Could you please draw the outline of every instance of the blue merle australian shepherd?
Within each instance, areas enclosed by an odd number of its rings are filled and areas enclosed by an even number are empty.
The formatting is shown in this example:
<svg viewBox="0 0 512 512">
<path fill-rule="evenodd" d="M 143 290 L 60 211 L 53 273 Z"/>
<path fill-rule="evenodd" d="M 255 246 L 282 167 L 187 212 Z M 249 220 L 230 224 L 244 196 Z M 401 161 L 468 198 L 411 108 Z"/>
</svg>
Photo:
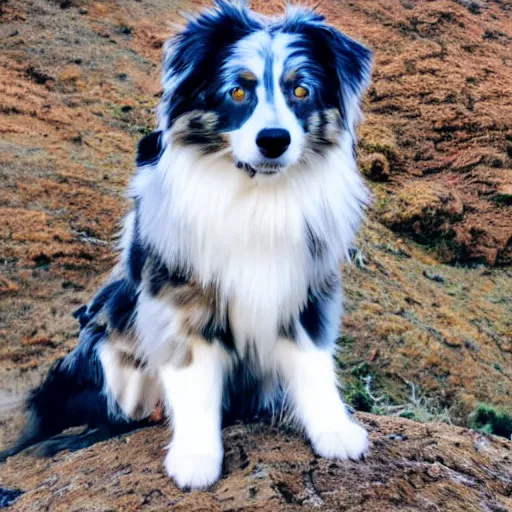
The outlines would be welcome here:
<svg viewBox="0 0 512 512">
<path fill-rule="evenodd" d="M 284 409 L 306 433 L 316 454 L 333 459 L 359 459 L 368 448 L 367 432 L 352 420 L 339 395 L 333 356 L 340 323 L 342 295 L 339 264 L 348 253 L 369 197 L 355 162 L 356 127 L 360 117 L 360 100 L 370 80 L 371 51 L 325 23 L 323 17 L 311 10 L 291 7 L 282 18 L 266 18 L 241 5 L 222 1 L 196 17 L 166 45 L 163 62 L 163 95 L 158 111 L 159 130 L 143 138 L 138 147 L 137 172 L 128 190 L 134 206 L 125 219 L 120 244 L 120 261 L 90 304 L 75 312 L 81 326 L 79 345 L 53 367 L 45 381 L 27 397 L 28 423 L 16 446 L 2 454 L 2 458 L 43 440 L 44 453 L 83 446 L 145 424 L 162 397 L 174 431 L 165 460 L 166 473 L 182 488 L 206 488 L 220 477 L 223 457 L 221 427 L 237 418 L 249 419 Z M 72 425 L 89 425 L 84 433 L 66 438 L 61 432 Z"/>
</svg>

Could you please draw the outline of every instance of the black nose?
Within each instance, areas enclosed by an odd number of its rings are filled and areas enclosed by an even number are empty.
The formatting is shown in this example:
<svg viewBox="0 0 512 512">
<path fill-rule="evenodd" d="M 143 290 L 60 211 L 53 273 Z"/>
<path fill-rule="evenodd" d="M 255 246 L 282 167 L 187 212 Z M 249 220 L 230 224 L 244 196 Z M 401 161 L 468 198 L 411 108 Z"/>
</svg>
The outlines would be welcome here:
<svg viewBox="0 0 512 512">
<path fill-rule="evenodd" d="M 290 133 L 286 129 L 273 128 L 271 129 L 264 129 L 259 132 L 256 139 L 256 143 L 260 149 L 261 153 L 268 158 L 276 158 L 282 155 L 286 151 L 291 141 Z"/>
</svg>

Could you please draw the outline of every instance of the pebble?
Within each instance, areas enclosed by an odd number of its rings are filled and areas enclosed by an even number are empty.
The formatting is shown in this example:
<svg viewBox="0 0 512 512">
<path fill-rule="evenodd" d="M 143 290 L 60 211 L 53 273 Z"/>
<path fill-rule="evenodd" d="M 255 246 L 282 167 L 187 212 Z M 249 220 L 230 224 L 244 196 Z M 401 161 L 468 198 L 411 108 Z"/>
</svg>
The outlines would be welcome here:
<svg viewBox="0 0 512 512">
<path fill-rule="evenodd" d="M 392 433 L 387 436 L 388 438 L 389 439 L 393 441 L 405 441 L 408 439 L 407 435 L 396 434 Z"/>
</svg>

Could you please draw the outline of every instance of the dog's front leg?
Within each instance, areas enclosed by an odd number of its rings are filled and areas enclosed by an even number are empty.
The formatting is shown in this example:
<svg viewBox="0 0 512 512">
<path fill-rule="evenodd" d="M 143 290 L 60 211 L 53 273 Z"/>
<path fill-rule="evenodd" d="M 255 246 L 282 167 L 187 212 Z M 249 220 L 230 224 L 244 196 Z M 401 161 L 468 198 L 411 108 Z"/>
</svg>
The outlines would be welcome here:
<svg viewBox="0 0 512 512">
<path fill-rule="evenodd" d="M 281 378 L 293 412 L 304 428 L 317 454 L 330 459 L 359 459 L 368 449 L 368 440 L 366 431 L 350 419 L 348 412 L 339 395 L 333 359 L 330 350 L 319 348 L 309 341 L 304 349 L 294 341 L 280 340 L 276 348 L 276 357 Z"/>
<path fill-rule="evenodd" d="M 173 427 L 173 435 L 165 461 L 165 467 L 168 474 L 180 488 L 206 488 L 215 482 L 221 474 L 223 455 L 221 432 L 221 406 L 226 354 L 218 342 L 211 343 L 200 338 L 191 340 L 190 348 L 191 352 L 187 362 L 179 368 L 170 363 L 160 367 L 160 375 Z"/>
</svg>

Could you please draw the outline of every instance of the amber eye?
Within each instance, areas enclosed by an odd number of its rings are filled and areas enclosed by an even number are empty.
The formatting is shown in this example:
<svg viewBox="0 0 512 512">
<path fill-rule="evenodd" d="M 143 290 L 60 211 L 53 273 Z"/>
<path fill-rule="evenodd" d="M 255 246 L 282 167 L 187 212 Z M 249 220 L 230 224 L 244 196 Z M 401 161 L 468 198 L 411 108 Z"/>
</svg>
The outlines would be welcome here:
<svg viewBox="0 0 512 512">
<path fill-rule="evenodd" d="M 243 102 L 246 98 L 246 93 L 244 89 L 237 87 L 233 89 L 232 88 L 231 95 L 232 99 L 236 102 Z"/>
<path fill-rule="evenodd" d="M 303 99 L 307 98 L 309 96 L 309 92 L 308 89 L 302 86 L 299 86 L 295 88 L 293 92 L 295 97 L 302 100 Z"/>
</svg>

